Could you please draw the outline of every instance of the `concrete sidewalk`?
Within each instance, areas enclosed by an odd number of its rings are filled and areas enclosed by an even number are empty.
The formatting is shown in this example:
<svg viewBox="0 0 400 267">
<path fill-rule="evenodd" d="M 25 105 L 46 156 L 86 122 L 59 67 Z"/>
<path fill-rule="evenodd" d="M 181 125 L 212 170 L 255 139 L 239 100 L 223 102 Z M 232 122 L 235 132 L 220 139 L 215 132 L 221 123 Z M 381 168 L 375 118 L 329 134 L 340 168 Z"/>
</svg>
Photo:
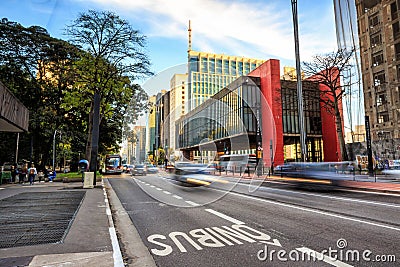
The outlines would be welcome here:
<svg viewBox="0 0 400 267">
<path fill-rule="evenodd" d="M 7 209 L 7 214 L 3 212 L 0 216 L 0 238 L 8 238 L 10 235 L 10 231 L 5 233 L 1 227 L 7 224 L 7 221 L 18 215 L 18 209 L 12 202 L 18 195 L 31 196 L 40 196 L 50 192 L 54 196 L 60 193 L 84 191 L 85 193 L 79 207 L 75 212 L 74 217 L 65 232 L 61 242 L 51 243 L 36 244 L 14 247 L 4 247 L 0 249 L 0 266 L 116 266 L 115 246 L 110 229 L 110 220 L 111 212 L 106 213 L 107 208 L 109 209 L 105 191 L 101 183 L 98 183 L 94 189 L 82 189 L 82 183 L 42 183 L 32 185 L 26 184 L 22 185 L 18 184 L 4 184 L 0 186 L 0 201 Z M 39 216 L 42 211 L 44 217 L 54 215 L 45 210 L 41 211 L 38 203 L 21 203 L 25 208 L 35 210 Z M 7 226 L 18 230 L 16 233 L 29 235 L 30 229 L 24 226 L 28 224 L 19 224 L 17 216 L 15 226 Z M 38 229 L 35 221 L 28 222 L 33 228 Z M 16 210 L 13 213 L 14 205 Z"/>
</svg>

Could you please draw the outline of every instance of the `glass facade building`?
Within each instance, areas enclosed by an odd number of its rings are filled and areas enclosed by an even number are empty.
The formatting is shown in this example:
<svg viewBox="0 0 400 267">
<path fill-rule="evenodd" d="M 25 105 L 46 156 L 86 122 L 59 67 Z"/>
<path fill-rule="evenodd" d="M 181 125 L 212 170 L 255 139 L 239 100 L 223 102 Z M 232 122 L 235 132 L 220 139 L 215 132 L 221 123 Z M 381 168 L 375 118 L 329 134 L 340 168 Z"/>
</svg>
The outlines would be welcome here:
<svg viewBox="0 0 400 267">
<path fill-rule="evenodd" d="M 258 85 L 259 81 L 257 78 L 241 77 L 223 89 L 199 106 L 181 118 L 177 123 L 178 141 L 177 139 L 178 146 L 182 149 L 189 149 L 200 146 L 198 144 L 216 143 L 220 151 L 223 146 L 227 151 L 245 150 L 254 149 L 255 145 L 254 140 L 257 128 L 257 120 L 255 114 L 256 103 L 260 103 L 260 90 Z M 242 81 L 252 79 L 252 83 Z M 231 140 L 235 137 L 235 141 Z"/>
<path fill-rule="evenodd" d="M 188 111 L 189 111 L 195 108 L 239 77 L 247 74 L 262 64 L 265 60 L 254 59 L 220 54 L 215 54 L 202 52 L 190 51 L 188 53 Z"/>
</svg>

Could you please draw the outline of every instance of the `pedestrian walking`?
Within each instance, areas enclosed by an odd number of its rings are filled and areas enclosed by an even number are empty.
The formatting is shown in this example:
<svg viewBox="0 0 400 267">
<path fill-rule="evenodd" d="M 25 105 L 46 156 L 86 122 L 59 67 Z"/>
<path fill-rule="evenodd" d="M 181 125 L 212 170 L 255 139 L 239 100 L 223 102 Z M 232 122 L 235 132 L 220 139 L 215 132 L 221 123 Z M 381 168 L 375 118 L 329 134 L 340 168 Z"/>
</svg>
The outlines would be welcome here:
<svg viewBox="0 0 400 267">
<path fill-rule="evenodd" d="M 16 182 L 16 178 L 18 174 L 18 169 L 13 165 L 12 164 L 11 171 L 11 181 L 12 183 Z"/>
<path fill-rule="evenodd" d="M 30 168 L 28 170 L 28 176 L 30 184 L 31 185 L 33 185 L 35 180 L 36 174 L 37 176 L 37 171 L 33 164 L 32 164 Z"/>
<path fill-rule="evenodd" d="M 24 183 L 28 169 L 27 171 L 27 165 L 25 165 L 22 167 L 21 168 L 19 172 L 19 183 L 22 184 Z"/>
</svg>

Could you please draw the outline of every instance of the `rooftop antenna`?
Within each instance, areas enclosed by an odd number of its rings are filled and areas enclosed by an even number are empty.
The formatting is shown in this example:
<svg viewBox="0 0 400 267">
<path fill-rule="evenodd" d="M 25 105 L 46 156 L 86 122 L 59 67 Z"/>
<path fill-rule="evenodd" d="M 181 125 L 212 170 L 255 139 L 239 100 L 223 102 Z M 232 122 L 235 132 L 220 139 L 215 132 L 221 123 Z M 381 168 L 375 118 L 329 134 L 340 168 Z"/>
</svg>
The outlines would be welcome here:
<svg viewBox="0 0 400 267">
<path fill-rule="evenodd" d="M 192 49 L 192 39 L 191 30 L 192 32 L 191 26 L 191 22 L 189 19 L 188 37 L 189 35 L 188 44 L 188 51 L 189 53 Z"/>
</svg>

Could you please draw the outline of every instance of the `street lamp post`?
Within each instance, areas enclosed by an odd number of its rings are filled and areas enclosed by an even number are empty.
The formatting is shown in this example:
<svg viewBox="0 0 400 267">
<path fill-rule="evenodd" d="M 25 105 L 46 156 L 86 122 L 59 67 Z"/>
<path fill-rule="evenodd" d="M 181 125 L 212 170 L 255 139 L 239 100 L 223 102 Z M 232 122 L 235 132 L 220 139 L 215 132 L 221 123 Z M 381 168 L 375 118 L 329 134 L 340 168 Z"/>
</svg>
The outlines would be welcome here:
<svg viewBox="0 0 400 267">
<path fill-rule="evenodd" d="M 52 170 L 55 171 L 55 157 L 56 155 L 55 140 L 57 132 L 60 134 L 60 141 L 61 139 L 61 131 L 55 130 L 53 136 L 53 157 L 52 166 Z"/>
<path fill-rule="evenodd" d="M 302 161 L 306 161 L 307 159 L 306 139 L 305 124 L 304 112 L 303 103 L 303 95 L 301 75 L 300 60 L 299 46 L 298 27 L 297 1 L 298 0 L 291 0 L 292 6 L 292 10 L 294 29 L 295 50 L 296 64 L 297 85 L 298 107 L 299 126 L 300 136 L 300 147 L 301 149 Z"/>
</svg>

